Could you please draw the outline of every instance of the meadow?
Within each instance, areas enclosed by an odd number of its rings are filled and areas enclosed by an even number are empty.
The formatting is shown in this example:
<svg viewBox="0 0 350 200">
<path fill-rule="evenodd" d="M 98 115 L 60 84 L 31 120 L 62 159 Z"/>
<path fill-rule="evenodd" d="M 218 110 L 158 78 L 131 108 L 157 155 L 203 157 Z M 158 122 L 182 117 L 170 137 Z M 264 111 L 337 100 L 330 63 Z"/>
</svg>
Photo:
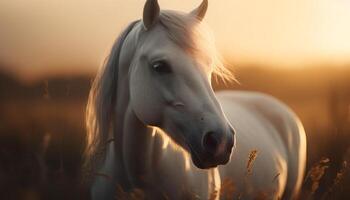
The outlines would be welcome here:
<svg viewBox="0 0 350 200">
<path fill-rule="evenodd" d="M 88 190 L 81 180 L 84 176 L 81 172 L 82 153 L 85 141 L 84 112 L 92 76 L 64 76 L 50 77 L 32 82 L 25 82 L 8 73 L 1 72 L 0 78 L 0 199 L 21 199 L 26 200 L 49 199 L 88 199 Z M 273 95 L 288 104 L 302 120 L 307 134 L 308 148 L 307 172 L 302 190 L 301 199 L 350 199 L 350 69 L 331 66 L 293 69 L 269 68 L 258 66 L 247 66 L 236 69 L 235 74 L 240 83 L 230 83 L 214 82 L 214 88 L 218 90 L 227 89 L 260 91 Z M 224 180 L 221 194 L 229 197 L 230 193 L 237 192 L 229 180 Z M 263 194 L 256 198 L 263 198 Z M 253 167 L 251 173 L 255 173 Z"/>
</svg>

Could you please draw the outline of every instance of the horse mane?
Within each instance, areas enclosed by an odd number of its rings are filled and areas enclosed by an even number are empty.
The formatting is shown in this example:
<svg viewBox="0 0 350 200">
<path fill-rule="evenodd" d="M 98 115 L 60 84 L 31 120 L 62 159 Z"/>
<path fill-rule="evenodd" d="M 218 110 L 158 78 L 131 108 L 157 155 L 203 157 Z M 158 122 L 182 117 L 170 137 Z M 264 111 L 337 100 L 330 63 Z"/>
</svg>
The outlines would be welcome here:
<svg viewBox="0 0 350 200">
<path fill-rule="evenodd" d="M 87 133 L 83 167 L 88 176 L 95 172 L 96 168 L 104 157 L 111 129 L 111 123 L 116 100 L 118 72 L 119 57 L 123 43 L 127 36 L 134 26 L 139 20 L 131 23 L 126 28 L 119 36 L 113 46 L 111 52 L 103 66 L 99 71 L 93 82 L 89 95 L 86 110 L 86 117 L 85 115 Z"/>
<path fill-rule="evenodd" d="M 95 173 L 96 167 L 104 160 L 107 144 L 113 127 L 111 123 L 113 119 L 113 114 L 116 103 L 116 99 L 119 62 L 119 57 L 124 41 L 129 33 L 140 20 L 130 23 L 124 31 L 120 35 L 116 41 L 103 67 L 99 71 L 92 85 L 89 95 L 86 110 L 86 123 L 87 133 L 83 167 L 88 175 Z M 168 35 L 169 39 L 185 50 L 191 53 L 195 56 L 205 56 L 211 58 L 212 64 L 213 74 L 224 80 L 234 80 L 232 73 L 223 65 L 219 55 L 215 47 L 215 43 L 211 31 L 207 28 L 205 24 L 194 17 L 188 14 L 175 11 L 167 11 L 161 11 L 158 24 L 162 26 Z"/>
</svg>

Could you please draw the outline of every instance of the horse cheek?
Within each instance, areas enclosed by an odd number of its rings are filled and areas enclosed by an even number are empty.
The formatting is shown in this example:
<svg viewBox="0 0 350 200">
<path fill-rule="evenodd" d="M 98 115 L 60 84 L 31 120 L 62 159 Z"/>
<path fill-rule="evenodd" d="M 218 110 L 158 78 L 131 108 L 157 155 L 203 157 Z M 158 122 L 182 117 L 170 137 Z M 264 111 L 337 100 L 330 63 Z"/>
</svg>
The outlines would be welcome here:
<svg viewBox="0 0 350 200">
<path fill-rule="evenodd" d="M 136 86 L 136 85 L 131 88 L 130 96 L 131 100 L 131 105 L 133 110 L 136 115 L 141 121 L 147 125 L 158 126 L 160 125 L 162 113 L 160 112 L 163 110 L 161 102 L 157 101 L 161 98 L 157 98 L 158 93 L 155 92 L 154 89 L 147 88 L 143 87 L 146 85 L 142 85 Z"/>
</svg>

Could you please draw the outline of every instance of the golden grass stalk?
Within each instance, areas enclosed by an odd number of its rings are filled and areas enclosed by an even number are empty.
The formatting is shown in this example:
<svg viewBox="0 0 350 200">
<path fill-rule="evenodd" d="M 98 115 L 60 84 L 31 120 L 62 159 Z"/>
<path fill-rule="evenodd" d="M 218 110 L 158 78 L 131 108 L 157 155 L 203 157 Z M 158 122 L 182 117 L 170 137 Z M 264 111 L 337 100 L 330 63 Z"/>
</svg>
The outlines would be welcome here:
<svg viewBox="0 0 350 200">
<path fill-rule="evenodd" d="M 337 172 L 332 184 L 329 188 L 327 192 L 324 195 L 324 199 L 331 198 L 330 196 L 337 188 L 341 187 L 341 183 L 345 178 L 347 174 L 348 173 L 350 168 L 349 164 L 350 160 L 350 147 L 345 154 L 344 159 L 342 163 L 342 165 L 338 172 Z"/>
<path fill-rule="evenodd" d="M 327 168 L 329 167 L 330 159 L 324 157 L 310 169 L 305 179 L 305 180 L 310 179 L 312 184 L 311 187 L 311 195 L 313 195 L 318 188 L 320 183 L 320 181 L 324 175 Z"/>
<path fill-rule="evenodd" d="M 247 172 L 247 175 L 253 174 L 252 173 L 253 164 L 255 160 L 257 157 L 258 151 L 256 150 L 252 150 L 249 155 L 246 167 L 247 171 L 246 174 Z"/>
</svg>

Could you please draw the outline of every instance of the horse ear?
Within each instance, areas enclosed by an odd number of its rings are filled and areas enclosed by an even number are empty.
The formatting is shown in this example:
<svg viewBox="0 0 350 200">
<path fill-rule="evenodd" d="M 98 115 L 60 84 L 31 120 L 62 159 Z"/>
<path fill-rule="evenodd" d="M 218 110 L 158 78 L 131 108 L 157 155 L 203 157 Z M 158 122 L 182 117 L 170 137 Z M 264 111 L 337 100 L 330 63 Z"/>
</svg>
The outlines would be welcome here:
<svg viewBox="0 0 350 200">
<path fill-rule="evenodd" d="M 146 0 L 146 1 L 143 12 L 143 23 L 146 30 L 148 30 L 155 24 L 158 19 L 160 12 L 160 8 L 157 0 Z"/>
<path fill-rule="evenodd" d="M 203 0 L 202 2 L 197 8 L 190 12 L 191 15 L 195 16 L 198 20 L 202 21 L 202 20 L 204 17 L 206 13 L 208 6 L 208 0 Z"/>
</svg>

